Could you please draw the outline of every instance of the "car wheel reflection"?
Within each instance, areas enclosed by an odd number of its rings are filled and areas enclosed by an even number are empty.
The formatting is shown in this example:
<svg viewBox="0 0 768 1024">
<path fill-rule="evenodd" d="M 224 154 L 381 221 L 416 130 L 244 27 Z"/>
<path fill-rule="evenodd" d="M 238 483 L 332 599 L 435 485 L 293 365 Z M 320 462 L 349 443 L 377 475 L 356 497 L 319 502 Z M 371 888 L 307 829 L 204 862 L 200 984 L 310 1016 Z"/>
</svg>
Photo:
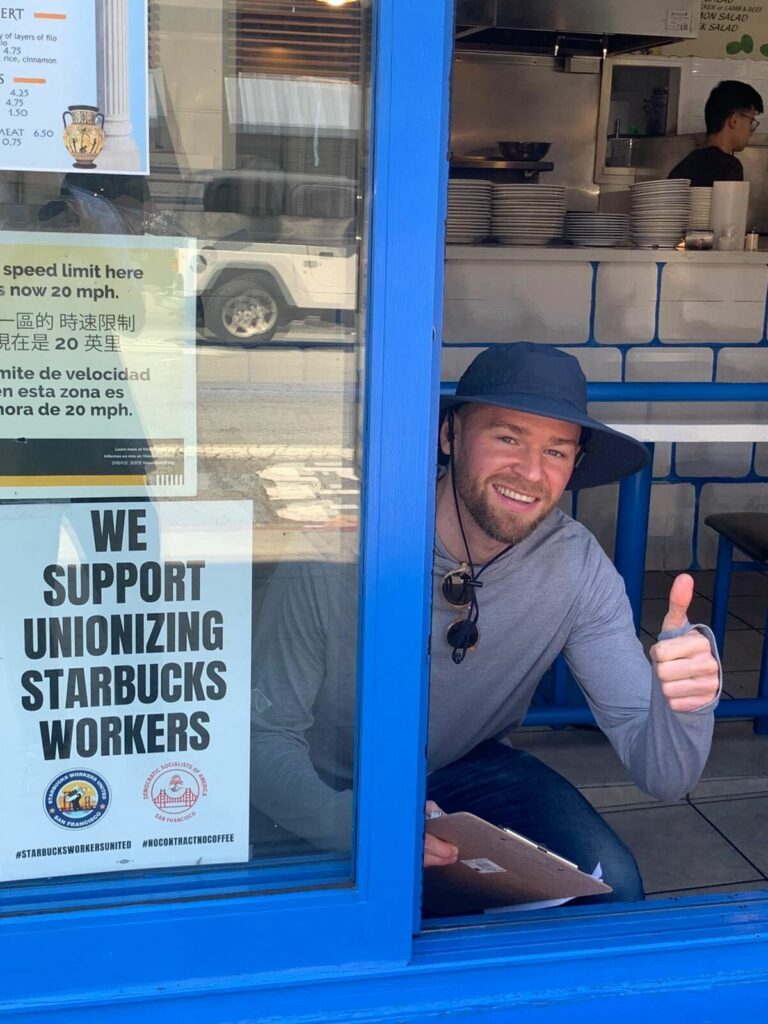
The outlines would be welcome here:
<svg viewBox="0 0 768 1024">
<path fill-rule="evenodd" d="M 221 339 L 235 341 L 247 347 L 264 343 L 273 337 L 282 321 L 284 308 L 280 297 L 268 278 L 251 275 L 234 278 L 226 283 L 205 300 L 205 326 Z"/>
</svg>

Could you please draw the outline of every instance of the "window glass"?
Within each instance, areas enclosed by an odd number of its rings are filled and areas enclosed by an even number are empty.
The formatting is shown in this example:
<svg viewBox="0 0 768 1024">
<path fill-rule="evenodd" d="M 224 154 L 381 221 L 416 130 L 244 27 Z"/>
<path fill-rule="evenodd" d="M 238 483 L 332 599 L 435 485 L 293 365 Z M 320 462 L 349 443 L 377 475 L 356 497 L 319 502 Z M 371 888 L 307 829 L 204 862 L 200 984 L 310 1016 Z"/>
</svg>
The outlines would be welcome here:
<svg viewBox="0 0 768 1024">
<path fill-rule="evenodd" d="M 270 865 L 275 886 L 349 880 L 352 871 L 362 374 L 365 300 L 361 274 L 366 235 L 370 3 L 326 0 L 59 0 L 51 14 L 2 7 L 6 62 L 0 75 L 0 219 L 4 256 L 0 264 L 0 554 L 6 581 L 0 625 L 0 731 L 16 816 L 0 843 L 0 881 L 33 885 L 54 877 L 208 869 L 220 881 Z"/>
</svg>

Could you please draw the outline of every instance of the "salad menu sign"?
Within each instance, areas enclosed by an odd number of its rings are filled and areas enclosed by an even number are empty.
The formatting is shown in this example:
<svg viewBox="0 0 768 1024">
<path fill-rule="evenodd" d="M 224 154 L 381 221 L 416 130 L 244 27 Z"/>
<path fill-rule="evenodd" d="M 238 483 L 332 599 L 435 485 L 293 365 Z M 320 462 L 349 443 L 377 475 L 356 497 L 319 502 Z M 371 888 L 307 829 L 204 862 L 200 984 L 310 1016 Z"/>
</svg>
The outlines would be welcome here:
<svg viewBox="0 0 768 1024">
<path fill-rule="evenodd" d="M 148 174 L 147 33 L 147 0 L 100 0 L 96 3 L 80 0 L 55 0 L 51 3 L 0 6 L 0 169 L 36 171 L 133 174 Z"/>
<path fill-rule="evenodd" d="M 768 2 L 761 0 L 746 2 L 742 0 L 702 0 L 698 37 L 662 48 L 662 53 L 703 58 L 729 58 L 759 60 L 768 60 Z"/>
</svg>

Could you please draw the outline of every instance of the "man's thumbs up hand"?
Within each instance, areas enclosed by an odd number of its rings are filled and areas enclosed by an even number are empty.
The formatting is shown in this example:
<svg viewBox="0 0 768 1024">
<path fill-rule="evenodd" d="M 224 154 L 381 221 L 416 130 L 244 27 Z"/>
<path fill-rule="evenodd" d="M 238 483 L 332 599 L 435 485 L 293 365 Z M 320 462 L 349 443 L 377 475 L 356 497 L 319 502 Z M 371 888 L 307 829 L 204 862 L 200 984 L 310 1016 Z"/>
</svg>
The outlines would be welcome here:
<svg viewBox="0 0 768 1024">
<path fill-rule="evenodd" d="M 675 578 L 670 590 L 668 610 L 664 618 L 661 629 L 662 632 L 678 630 L 687 624 L 687 612 L 693 597 L 694 582 L 691 576 L 687 574 L 681 574 Z"/>
<path fill-rule="evenodd" d="M 672 710 L 680 712 L 693 711 L 709 703 L 717 696 L 719 689 L 719 669 L 708 639 L 696 630 L 692 630 L 684 635 L 659 641 L 651 648 L 650 655 L 664 694 Z M 670 592 L 668 609 L 662 624 L 662 632 L 680 629 L 687 624 L 687 612 L 693 596 L 693 580 L 688 574 L 682 574 L 674 580 Z"/>
</svg>

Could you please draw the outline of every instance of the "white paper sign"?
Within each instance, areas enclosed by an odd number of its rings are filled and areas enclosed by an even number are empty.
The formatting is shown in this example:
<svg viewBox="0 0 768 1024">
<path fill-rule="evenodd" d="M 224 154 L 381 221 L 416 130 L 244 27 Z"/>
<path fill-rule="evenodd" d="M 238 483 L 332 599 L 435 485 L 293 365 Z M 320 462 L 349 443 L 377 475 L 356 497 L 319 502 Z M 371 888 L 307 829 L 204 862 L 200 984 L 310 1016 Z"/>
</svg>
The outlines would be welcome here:
<svg viewBox="0 0 768 1024">
<path fill-rule="evenodd" d="M 250 501 L 70 504 L 0 507 L 0 563 L 6 584 L 0 624 L 0 735 L 6 792 L 13 795 L 13 827 L 5 828 L 0 839 L 0 881 L 168 866 L 246 861 L 248 854 L 249 709 L 250 705 L 251 506 Z"/>
<path fill-rule="evenodd" d="M 4 256 L 0 261 L 0 498 L 165 496 L 192 495 L 196 492 L 196 388 L 194 247 L 188 238 L 22 233 L 4 234 Z"/>
</svg>

